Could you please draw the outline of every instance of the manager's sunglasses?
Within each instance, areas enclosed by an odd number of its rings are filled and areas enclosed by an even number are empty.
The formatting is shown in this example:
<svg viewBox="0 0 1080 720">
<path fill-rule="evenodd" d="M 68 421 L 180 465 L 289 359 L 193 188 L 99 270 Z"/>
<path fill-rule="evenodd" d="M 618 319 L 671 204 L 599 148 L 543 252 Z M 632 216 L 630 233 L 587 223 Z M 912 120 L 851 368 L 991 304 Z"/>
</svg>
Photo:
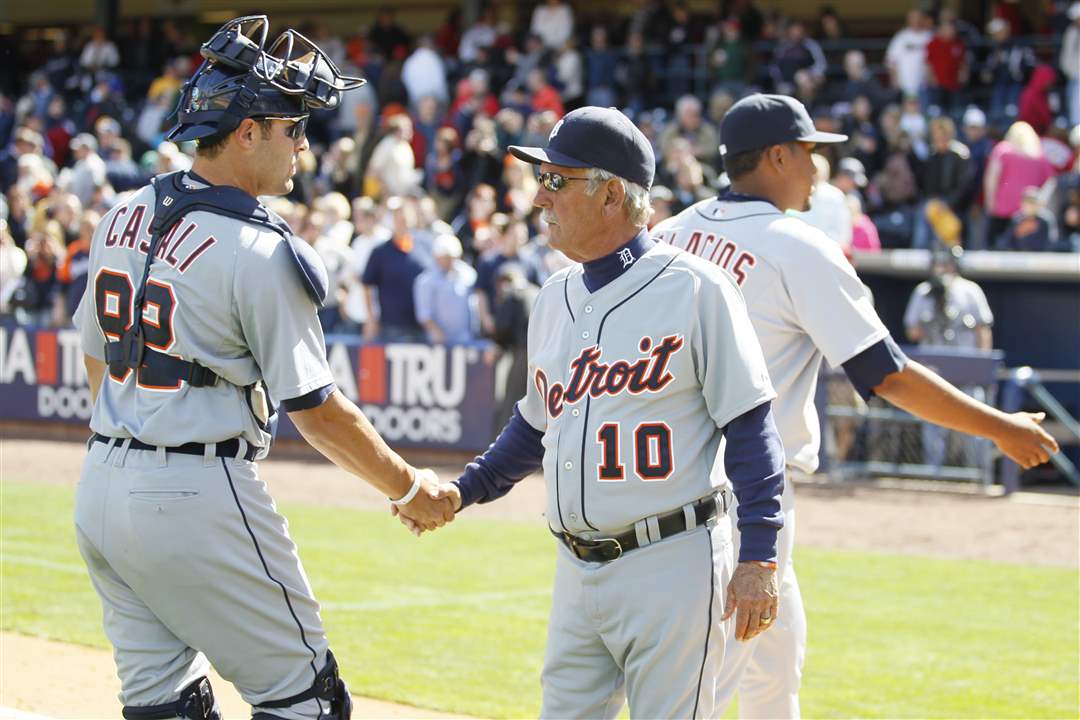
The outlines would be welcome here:
<svg viewBox="0 0 1080 720">
<path fill-rule="evenodd" d="M 556 172 L 542 172 L 537 176 L 540 183 L 544 188 L 550 192 L 559 192 L 570 180 L 588 180 L 588 177 L 568 177 Z"/>
</svg>

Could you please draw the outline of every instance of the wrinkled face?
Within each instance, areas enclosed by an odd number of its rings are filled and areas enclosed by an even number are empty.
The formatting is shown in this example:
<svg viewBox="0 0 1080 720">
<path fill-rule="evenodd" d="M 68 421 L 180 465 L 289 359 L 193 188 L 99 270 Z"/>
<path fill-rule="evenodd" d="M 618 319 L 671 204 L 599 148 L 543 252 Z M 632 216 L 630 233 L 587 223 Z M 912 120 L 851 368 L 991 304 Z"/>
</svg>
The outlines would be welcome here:
<svg viewBox="0 0 1080 720">
<path fill-rule="evenodd" d="M 540 167 L 540 173 L 557 173 L 566 180 L 558 190 L 552 191 L 541 183 L 533 204 L 541 209 L 541 217 L 549 225 L 550 246 L 561 251 L 571 259 L 580 262 L 591 259 L 587 249 L 596 235 L 593 231 L 601 221 L 601 208 L 604 196 L 602 188 L 590 197 L 585 192 L 587 184 L 586 170 L 543 163 Z"/>
</svg>

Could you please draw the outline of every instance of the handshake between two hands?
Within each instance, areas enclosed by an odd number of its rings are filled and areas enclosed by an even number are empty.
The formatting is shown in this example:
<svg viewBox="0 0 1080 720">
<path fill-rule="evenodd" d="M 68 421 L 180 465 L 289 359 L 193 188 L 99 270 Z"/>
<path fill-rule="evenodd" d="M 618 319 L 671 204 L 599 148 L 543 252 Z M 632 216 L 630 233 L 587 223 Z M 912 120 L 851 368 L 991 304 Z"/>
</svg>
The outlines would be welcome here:
<svg viewBox="0 0 1080 720">
<path fill-rule="evenodd" d="M 417 478 L 420 482 L 420 488 L 411 501 L 401 506 L 391 504 L 391 514 L 398 517 L 402 524 L 418 537 L 425 531 L 434 530 L 454 520 L 456 511 L 461 508 L 461 498 L 459 488 L 454 483 L 442 483 L 432 468 L 416 469 Z"/>
</svg>

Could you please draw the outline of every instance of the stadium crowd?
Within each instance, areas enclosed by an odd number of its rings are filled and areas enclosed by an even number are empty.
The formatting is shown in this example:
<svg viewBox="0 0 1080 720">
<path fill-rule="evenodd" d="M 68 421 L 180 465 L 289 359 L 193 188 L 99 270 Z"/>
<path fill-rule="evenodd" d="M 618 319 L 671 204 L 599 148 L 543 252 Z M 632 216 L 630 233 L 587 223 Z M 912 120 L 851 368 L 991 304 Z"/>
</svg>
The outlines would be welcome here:
<svg viewBox="0 0 1080 720">
<path fill-rule="evenodd" d="M 336 289 L 321 316 L 325 331 L 398 341 L 458 342 L 489 337 L 510 355 L 523 352 L 524 328 L 535 287 L 568 260 L 547 247 L 544 225 L 531 203 L 537 182 L 532 168 L 506 154 L 509 144 L 542 145 L 565 111 L 586 104 L 622 107 L 653 143 L 658 157 L 654 223 L 724 188 L 719 121 L 736 98 L 755 90 L 790 94 L 805 102 L 820 129 L 848 133 L 850 142 L 820 149 L 814 207 L 806 218 L 854 253 L 906 247 L 1080 252 L 1080 3 L 1049 2 L 1042 18 L 1023 18 L 1013 2 L 998 3 L 982 28 L 947 10 L 912 9 L 878 58 L 868 59 L 835 11 L 825 5 L 814 22 L 762 13 L 751 0 L 730 0 L 708 18 L 690 14 L 683 2 L 640 0 L 622 21 L 582 22 L 563 0 L 542 0 L 523 28 L 508 27 L 491 4 L 466 28 L 455 10 L 432 35 L 413 35 L 387 5 L 367 30 L 339 38 L 321 24 L 303 28 L 344 71 L 370 81 L 335 110 L 313 114 L 292 195 L 268 201 L 323 257 Z M 27 72 L 0 83 L 0 315 L 43 326 L 67 325 L 85 287 L 89 242 L 96 224 L 122 194 L 145 184 L 153 174 L 189 168 L 193 147 L 178 147 L 165 138 L 181 86 L 201 60 L 194 36 L 173 20 L 142 19 L 120 25 L 114 37 L 95 27 L 86 38 L 59 31 L 46 43 L 17 48 Z"/>
</svg>

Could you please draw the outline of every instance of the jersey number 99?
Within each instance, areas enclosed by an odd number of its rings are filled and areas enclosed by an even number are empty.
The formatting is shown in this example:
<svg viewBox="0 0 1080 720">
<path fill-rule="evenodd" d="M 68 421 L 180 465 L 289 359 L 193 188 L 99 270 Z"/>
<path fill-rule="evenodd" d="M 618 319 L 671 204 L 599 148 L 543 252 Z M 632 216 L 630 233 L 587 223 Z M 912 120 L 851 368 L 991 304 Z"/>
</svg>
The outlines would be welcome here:
<svg viewBox="0 0 1080 720">
<path fill-rule="evenodd" d="M 94 281 L 94 295 L 97 319 L 102 332 L 109 341 L 118 341 L 126 330 L 131 328 L 135 290 L 130 276 L 125 272 L 102 267 Z M 142 320 L 144 339 L 147 346 L 164 353 L 171 349 L 174 342 L 172 322 L 176 306 L 175 294 L 171 284 L 153 279 L 147 281 Z M 178 390 L 181 381 L 157 376 L 152 369 L 144 366 L 138 369 L 136 381 L 140 388 L 155 390 Z M 129 369 L 119 376 L 109 371 L 111 379 L 124 384 L 132 373 Z"/>
</svg>

